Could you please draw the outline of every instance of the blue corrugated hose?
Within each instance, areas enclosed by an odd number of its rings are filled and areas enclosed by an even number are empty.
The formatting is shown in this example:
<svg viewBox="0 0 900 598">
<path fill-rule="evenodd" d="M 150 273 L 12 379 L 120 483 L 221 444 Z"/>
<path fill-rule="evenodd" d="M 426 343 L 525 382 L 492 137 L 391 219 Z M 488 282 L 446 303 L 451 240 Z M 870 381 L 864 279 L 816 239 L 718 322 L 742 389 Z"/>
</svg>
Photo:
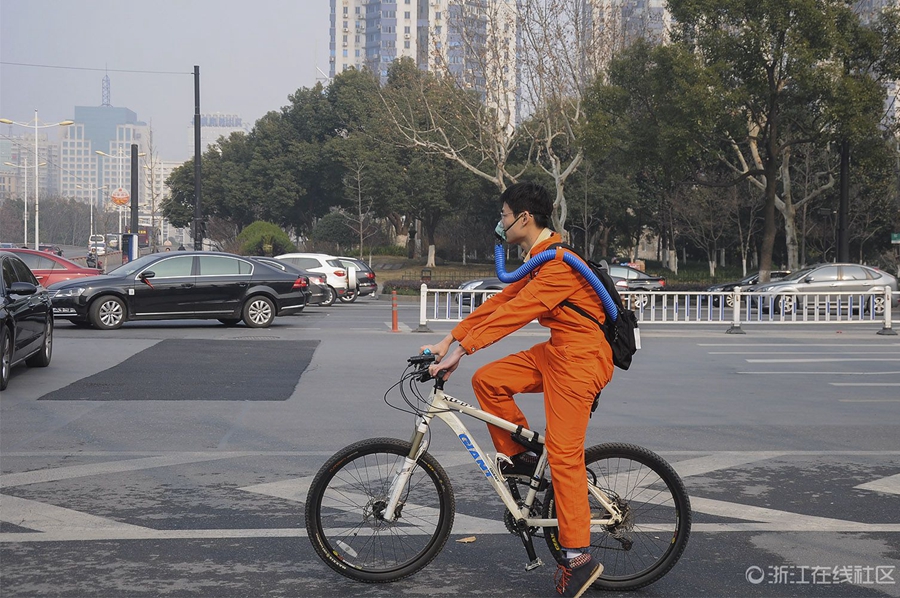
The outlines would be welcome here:
<svg viewBox="0 0 900 598">
<path fill-rule="evenodd" d="M 546 250 L 531 257 L 527 262 L 511 273 L 506 272 L 504 248 L 498 243 L 495 247 L 495 264 L 497 276 L 502 282 L 511 283 L 520 280 L 535 268 L 547 262 L 556 258 L 556 250 Z M 618 319 L 618 310 L 613 300 L 606 289 L 588 265 L 572 253 L 564 250 L 563 261 L 574 269 L 586 279 L 595 291 L 603 304 L 606 314 L 614 321 Z"/>
</svg>

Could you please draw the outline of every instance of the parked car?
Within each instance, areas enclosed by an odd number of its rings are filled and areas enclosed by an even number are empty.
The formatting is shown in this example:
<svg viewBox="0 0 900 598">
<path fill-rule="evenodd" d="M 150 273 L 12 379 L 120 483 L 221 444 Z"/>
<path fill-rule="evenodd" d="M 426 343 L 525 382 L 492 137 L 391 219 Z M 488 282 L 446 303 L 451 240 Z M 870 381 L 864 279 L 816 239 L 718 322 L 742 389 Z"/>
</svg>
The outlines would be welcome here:
<svg viewBox="0 0 900 598">
<path fill-rule="evenodd" d="M 106 243 L 103 241 L 95 241 L 90 244 L 89 248 L 89 252 L 97 256 L 102 256 L 106 254 L 107 250 Z"/>
<path fill-rule="evenodd" d="M 620 264 L 611 264 L 609 268 L 610 275 L 615 279 L 621 279 L 625 281 L 625 291 L 633 291 L 622 297 L 625 306 L 631 309 L 642 309 L 650 302 L 650 297 L 641 290 L 651 292 L 664 290 L 666 282 L 665 277 L 650 275 L 632 267 Z M 617 287 L 621 289 L 622 285 L 617 282 Z"/>
<path fill-rule="evenodd" d="M 15 243 L 0 242 L 0 250 L 5 249 L 16 248 L 18 247 Z"/>
<path fill-rule="evenodd" d="M 884 289 L 890 288 L 895 294 L 891 305 L 897 305 L 900 299 L 896 294 L 898 289 L 897 278 L 873 267 L 846 263 L 823 263 L 799 270 L 778 281 L 752 286 L 747 290 L 758 294 L 752 301 L 764 311 L 768 311 L 771 305 L 775 313 L 791 314 L 798 309 L 805 309 L 808 305 L 805 301 L 814 301 L 796 293 L 820 293 L 819 304 L 823 308 L 827 304 L 836 308 L 840 304 L 849 307 L 849 301 L 846 296 L 828 295 L 829 292 L 850 292 L 871 295 L 862 299 L 864 309 L 876 315 L 884 314 L 885 307 Z M 803 305 L 798 305 L 798 300 L 804 301 Z M 861 299 L 854 299 L 858 306 Z"/>
<path fill-rule="evenodd" d="M 30 367 L 45 367 L 49 365 L 52 356 L 53 322 L 51 302 L 49 292 L 41 286 L 30 270 L 18 256 L 8 251 L 0 250 L 0 391 L 7 388 L 13 367 L 23 362 Z"/>
<path fill-rule="evenodd" d="M 289 263 L 266 256 L 251 256 L 247 258 L 253 261 L 262 263 L 280 270 L 301 276 L 305 276 L 308 280 L 308 284 L 306 292 L 306 304 L 311 305 L 321 303 L 326 296 L 324 278 L 316 274 L 309 273 L 298 268 Z"/>
<path fill-rule="evenodd" d="M 58 283 L 50 286 L 54 316 L 67 319 L 79 326 L 92 326 L 102 329 L 115 329 L 132 320 L 215 319 L 230 327 L 242 321 L 251 328 L 269 327 L 277 315 L 289 315 L 301 311 L 305 306 L 306 278 L 234 254 L 210 252 L 164 252 L 146 255 L 123 265 L 104 275 Z"/>
<path fill-rule="evenodd" d="M 39 251 L 47 252 L 52 253 L 58 256 L 63 256 L 63 251 L 58 245 L 48 244 L 39 244 Z"/>
<path fill-rule="evenodd" d="M 355 290 L 351 289 L 345 295 L 341 297 L 341 301 L 347 303 L 351 303 L 355 301 L 358 296 L 364 296 L 374 294 L 377 290 L 376 275 L 369 265 L 360 259 L 349 257 L 337 257 L 348 270 L 352 268 L 356 268 L 356 286 Z"/>
<path fill-rule="evenodd" d="M 491 297 L 508 285 L 495 277 L 484 277 L 466 281 L 459 285 L 459 289 L 465 291 L 497 291 L 492 293 L 473 293 L 469 294 L 463 293 L 459 294 L 455 299 L 463 305 L 468 306 L 477 307 L 481 305 L 483 301 Z"/>
<path fill-rule="evenodd" d="M 334 297 L 327 297 L 323 304 L 331 305 L 336 300 L 347 294 L 348 290 L 356 287 L 355 270 L 346 268 L 340 260 L 334 256 L 315 253 L 290 253 L 277 256 L 274 258 L 285 261 L 305 271 L 323 274 L 326 278 L 326 283 Z"/>
<path fill-rule="evenodd" d="M 30 269 L 42 286 L 47 287 L 55 283 L 73 279 L 99 275 L 102 271 L 96 268 L 82 266 L 65 258 L 50 253 L 28 249 L 9 249 L 8 251 L 18 256 Z"/>
<path fill-rule="evenodd" d="M 759 272 L 755 272 L 738 281 L 723 283 L 712 285 L 706 289 L 708 292 L 723 293 L 731 292 L 738 286 L 745 290 L 746 288 L 757 284 L 759 280 Z M 776 270 L 770 272 L 770 281 L 773 282 L 781 280 L 790 274 L 791 270 Z M 733 307 L 734 303 L 733 297 L 726 295 L 725 300 L 726 306 Z M 712 296 L 712 303 L 715 307 L 719 305 L 719 296 Z"/>
</svg>

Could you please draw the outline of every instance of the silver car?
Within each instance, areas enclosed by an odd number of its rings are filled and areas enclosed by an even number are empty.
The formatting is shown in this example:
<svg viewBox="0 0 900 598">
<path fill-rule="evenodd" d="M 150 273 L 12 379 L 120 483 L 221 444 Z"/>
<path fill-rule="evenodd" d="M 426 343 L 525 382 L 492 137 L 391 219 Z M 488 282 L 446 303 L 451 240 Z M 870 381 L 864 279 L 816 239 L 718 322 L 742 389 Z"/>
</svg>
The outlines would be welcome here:
<svg viewBox="0 0 900 598">
<path fill-rule="evenodd" d="M 757 294 L 753 303 L 760 302 L 763 311 L 772 311 L 786 315 L 798 310 L 829 307 L 833 309 L 857 309 L 861 306 L 871 314 L 882 315 L 885 309 L 885 289 L 892 289 L 892 306 L 897 306 L 900 299 L 897 278 L 873 267 L 854 264 L 826 263 L 812 266 L 793 273 L 781 280 L 749 287 L 746 291 Z M 855 293 L 850 295 L 837 293 Z"/>
</svg>

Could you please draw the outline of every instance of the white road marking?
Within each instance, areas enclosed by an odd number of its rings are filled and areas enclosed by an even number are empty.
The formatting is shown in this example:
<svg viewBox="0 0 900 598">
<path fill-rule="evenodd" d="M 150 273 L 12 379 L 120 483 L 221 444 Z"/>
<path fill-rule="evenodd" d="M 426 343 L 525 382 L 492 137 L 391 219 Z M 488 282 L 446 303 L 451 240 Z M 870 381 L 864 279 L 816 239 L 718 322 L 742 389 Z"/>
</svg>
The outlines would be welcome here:
<svg viewBox="0 0 900 598">
<path fill-rule="evenodd" d="M 150 457 L 71 466 L 0 475 L 0 488 L 55 481 L 88 476 L 139 470 L 213 460 L 234 458 L 257 454 L 256 452 L 231 452 L 213 453 L 205 452 L 203 453 L 181 453 Z"/>
<path fill-rule="evenodd" d="M 881 403 L 896 402 L 900 402 L 900 399 L 839 399 L 839 402 L 860 403 Z"/>
<path fill-rule="evenodd" d="M 401 332 L 411 332 L 411 328 L 404 323 L 398 321 L 398 330 Z M 392 322 L 384 322 L 385 326 L 390 330 L 392 330 Z"/>
<path fill-rule="evenodd" d="M 147 528 L 128 524 L 74 510 L 27 499 L 0 494 L 0 520 L 28 529 L 49 533 L 60 532 L 76 532 L 114 534 L 123 533 L 142 534 Z M 30 534 L 36 536 L 40 534 Z"/>
<path fill-rule="evenodd" d="M 774 355 L 784 354 L 787 355 L 846 355 L 846 351 L 708 351 L 708 355 L 753 355 L 757 354 Z M 885 351 L 853 351 L 853 355 L 884 355 Z"/>
<path fill-rule="evenodd" d="M 159 540 L 304 537 L 307 533 L 301 528 L 242 529 L 196 529 L 158 530 L 126 523 L 32 500 L 0 494 L 0 520 L 34 531 L 0 533 L 0 543 L 131 540 Z M 719 500 L 693 495 L 691 499 L 693 511 L 736 520 L 731 522 L 693 524 L 692 530 L 699 533 L 782 532 L 900 533 L 900 523 L 866 523 L 822 517 Z M 276 454 L 263 451 L 245 452 L 199 452 L 170 454 L 94 464 L 7 474 L 0 478 L 2 485 L 11 486 L 144 469 L 251 455 Z M 899 457 L 900 451 L 679 451 L 670 453 L 673 465 L 682 477 L 700 475 L 741 465 L 786 456 L 833 456 L 850 455 Z M 246 491 L 277 497 L 300 503 L 304 502 L 312 476 L 303 477 L 244 487 Z M 457 513 L 453 535 L 508 534 L 502 521 Z M 856 488 L 900 495 L 900 474 L 862 484 Z M 468 456 L 456 451 L 433 453 L 445 467 L 468 464 Z M 319 452 L 276 452 L 301 456 L 320 456 Z M 16 456 L 32 456 L 57 453 L 26 453 L 17 452 Z M 101 455 L 130 455 L 126 453 L 97 453 Z M 676 456 L 688 457 L 679 461 Z"/>
<path fill-rule="evenodd" d="M 833 386 L 848 387 L 893 387 L 895 386 L 900 387 L 900 382 L 831 382 L 828 384 Z"/>
<path fill-rule="evenodd" d="M 842 362 L 873 362 L 900 361 L 900 357 L 896 358 L 845 358 L 802 358 L 792 359 L 788 358 L 782 359 L 747 359 L 746 361 L 750 363 L 809 363 Z"/>
<path fill-rule="evenodd" d="M 790 371 L 741 371 L 736 374 L 759 375 L 855 375 L 867 376 L 874 375 L 896 375 L 900 374 L 900 371 L 868 372 L 842 372 Z"/>
<path fill-rule="evenodd" d="M 856 486 L 855 489 L 859 489 L 875 491 L 890 494 L 900 495 L 900 474 L 895 475 L 879 479 Z"/>
<path fill-rule="evenodd" d="M 837 341 L 829 343 L 761 343 L 741 344 L 742 347 L 803 347 L 828 347 L 833 348 L 856 347 L 873 347 L 873 343 L 855 344 L 847 344 Z M 728 347 L 733 348 L 737 345 L 734 343 L 698 343 L 697 346 L 704 347 Z M 900 347 L 900 343 L 890 343 L 880 346 L 895 347 Z"/>
</svg>

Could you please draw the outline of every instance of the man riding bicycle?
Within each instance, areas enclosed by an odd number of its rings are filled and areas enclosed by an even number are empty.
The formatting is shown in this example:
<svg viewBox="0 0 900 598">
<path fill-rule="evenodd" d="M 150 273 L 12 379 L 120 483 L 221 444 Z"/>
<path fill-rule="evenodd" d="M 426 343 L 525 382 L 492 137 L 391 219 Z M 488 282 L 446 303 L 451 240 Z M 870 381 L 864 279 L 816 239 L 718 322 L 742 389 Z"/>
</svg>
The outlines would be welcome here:
<svg viewBox="0 0 900 598">
<path fill-rule="evenodd" d="M 599 326 L 569 306 L 577 306 L 602 324 L 606 316 L 596 292 L 580 274 L 563 262 L 561 258 L 549 261 L 486 301 L 437 344 L 421 347 L 434 353 L 438 362 L 430 367 L 432 376 L 443 370 L 445 378 L 457 368 L 461 358 L 492 344 L 535 319 L 551 331 L 550 340 L 481 367 L 472 378 L 474 392 L 483 410 L 528 428 L 527 420 L 512 398 L 518 393 L 543 393 L 546 419 L 546 447 L 557 504 L 559 535 L 568 562 L 556 571 L 557 591 L 561 596 L 578 597 L 601 575 L 603 568 L 587 551 L 590 543 L 590 514 L 584 458 L 585 436 L 595 398 L 612 377 L 613 365 L 611 350 Z M 496 231 L 501 239 L 523 248 L 526 260 L 562 240 L 551 228 L 552 201 L 547 190 L 537 183 L 516 183 L 501 194 L 502 209 Z M 504 475 L 531 475 L 537 462 L 536 454 L 526 451 L 507 432 L 488 426 L 497 453 L 511 456 L 511 463 L 500 464 Z"/>
</svg>

